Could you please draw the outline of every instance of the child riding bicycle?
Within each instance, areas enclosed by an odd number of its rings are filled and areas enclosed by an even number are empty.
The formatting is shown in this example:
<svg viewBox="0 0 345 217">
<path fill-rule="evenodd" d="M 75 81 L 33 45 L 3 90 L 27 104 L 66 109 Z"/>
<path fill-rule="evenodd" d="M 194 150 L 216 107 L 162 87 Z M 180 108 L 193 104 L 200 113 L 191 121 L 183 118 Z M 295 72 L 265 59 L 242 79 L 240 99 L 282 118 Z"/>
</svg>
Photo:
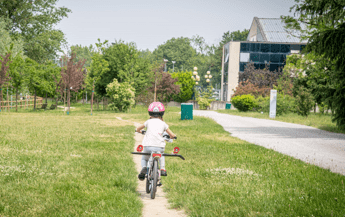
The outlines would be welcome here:
<svg viewBox="0 0 345 217">
<path fill-rule="evenodd" d="M 163 121 L 163 117 L 165 110 L 164 105 L 159 102 L 154 102 L 149 105 L 148 110 L 150 117 L 150 119 L 136 129 L 136 132 L 140 133 L 142 129 L 147 128 L 146 133 L 142 142 L 144 148 L 143 153 L 149 153 L 153 151 L 158 151 L 163 153 L 166 145 L 163 135 L 164 131 L 166 131 L 172 139 L 177 136 L 170 130 L 168 125 Z M 138 176 L 139 180 L 143 181 L 147 172 L 147 163 L 149 159 L 150 155 L 143 155 L 141 162 L 142 169 Z M 163 155 L 160 159 L 161 176 L 167 176 L 167 173 L 165 169 L 165 159 Z"/>
</svg>

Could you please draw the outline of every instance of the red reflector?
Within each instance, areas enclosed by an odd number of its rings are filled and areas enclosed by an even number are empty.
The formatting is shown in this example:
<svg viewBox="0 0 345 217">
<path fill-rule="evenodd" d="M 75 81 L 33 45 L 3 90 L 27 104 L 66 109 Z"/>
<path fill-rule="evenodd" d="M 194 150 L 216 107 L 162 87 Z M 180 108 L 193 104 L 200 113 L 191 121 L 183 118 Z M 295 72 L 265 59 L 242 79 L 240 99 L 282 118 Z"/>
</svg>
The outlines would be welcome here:
<svg viewBox="0 0 345 217">
<path fill-rule="evenodd" d="M 152 154 L 153 157 L 161 157 L 161 154 Z"/>
<path fill-rule="evenodd" d="M 178 153 L 180 149 L 178 148 L 180 147 L 175 147 L 173 153 L 176 154 Z"/>
<path fill-rule="evenodd" d="M 143 150 L 143 146 L 141 145 L 140 144 L 137 148 L 138 153 L 139 152 L 142 152 Z"/>
</svg>

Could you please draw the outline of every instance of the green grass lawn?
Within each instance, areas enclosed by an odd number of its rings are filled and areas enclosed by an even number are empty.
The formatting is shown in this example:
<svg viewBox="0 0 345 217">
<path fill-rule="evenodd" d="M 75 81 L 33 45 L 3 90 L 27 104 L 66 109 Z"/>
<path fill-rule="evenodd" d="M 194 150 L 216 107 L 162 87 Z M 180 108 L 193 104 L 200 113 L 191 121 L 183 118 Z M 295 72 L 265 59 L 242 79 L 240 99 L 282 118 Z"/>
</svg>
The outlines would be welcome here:
<svg viewBox="0 0 345 217">
<path fill-rule="evenodd" d="M 99 112 L 95 115 L 91 116 L 88 110 L 80 106 L 68 116 L 63 114 L 61 110 L 47 111 L 41 110 L 37 112 L 20 110 L 20 113 L 0 113 L 0 198 L 0 216 L 137 216 L 141 215 L 142 204 L 136 192 L 136 173 L 132 156 L 128 153 L 132 151 L 134 142 L 133 135 L 133 125 L 124 123 L 116 119 L 114 114 L 109 112 Z"/>
<path fill-rule="evenodd" d="M 131 154 L 134 142 L 133 135 L 134 126 L 132 122 L 118 121 L 117 117 L 142 123 L 148 119 L 147 108 L 138 106 L 127 113 L 115 113 L 108 111 L 95 111 L 91 117 L 89 106 L 71 105 L 77 108 L 67 116 L 61 110 L 12 113 L 0 113 L 0 185 L 0 216 L 140 216 L 142 204 L 135 190 L 137 176 Z M 184 209 L 189 216 L 345 216 L 344 206 L 345 202 L 345 177 L 317 167 L 265 148 L 234 138 L 213 120 L 201 117 L 194 117 L 194 121 L 180 120 L 179 108 L 168 107 L 164 119 L 178 138 L 175 142 L 167 144 L 166 152 L 170 153 L 175 146 L 179 146 L 186 161 L 176 158 L 166 158 L 168 176 L 163 178 L 163 188 L 173 208 Z"/>
<path fill-rule="evenodd" d="M 310 113 L 310 114 L 307 118 L 299 115 L 295 113 L 284 114 L 280 116 L 278 116 L 274 119 L 270 118 L 268 113 L 264 113 L 262 114 L 258 112 L 241 112 L 237 110 L 217 110 L 217 112 L 226 114 L 235 115 L 246 117 L 250 117 L 264 119 L 269 119 L 274 120 L 291 123 L 299 124 L 314 127 L 323 130 L 331 132 L 340 133 L 345 133 L 345 130 L 339 129 L 333 121 L 332 123 L 332 118 L 330 114 L 323 114 L 323 115 L 316 113 Z"/>
</svg>

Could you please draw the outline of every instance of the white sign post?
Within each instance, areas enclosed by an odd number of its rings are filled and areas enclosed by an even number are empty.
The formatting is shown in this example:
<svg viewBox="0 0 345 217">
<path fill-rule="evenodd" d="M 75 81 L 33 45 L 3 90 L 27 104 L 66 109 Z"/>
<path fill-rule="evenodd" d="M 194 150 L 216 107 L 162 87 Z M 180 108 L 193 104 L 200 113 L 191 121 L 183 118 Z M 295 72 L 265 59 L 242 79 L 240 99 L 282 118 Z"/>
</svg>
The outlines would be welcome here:
<svg viewBox="0 0 345 217">
<path fill-rule="evenodd" d="M 273 88 L 270 92 L 270 112 L 269 117 L 271 118 L 275 118 L 276 116 L 276 111 L 277 95 L 277 90 L 273 90 Z"/>
</svg>

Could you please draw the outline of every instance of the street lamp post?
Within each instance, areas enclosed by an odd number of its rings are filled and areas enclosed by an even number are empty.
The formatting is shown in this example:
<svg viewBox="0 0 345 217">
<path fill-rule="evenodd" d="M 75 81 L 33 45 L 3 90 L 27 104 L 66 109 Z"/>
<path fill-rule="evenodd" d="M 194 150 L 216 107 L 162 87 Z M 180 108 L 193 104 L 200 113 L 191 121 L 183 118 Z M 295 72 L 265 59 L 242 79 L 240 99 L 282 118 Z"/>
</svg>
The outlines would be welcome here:
<svg viewBox="0 0 345 217">
<path fill-rule="evenodd" d="M 173 65 L 173 73 L 174 71 L 174 65 L 176 62 L 177 61 L 172 61 Z"/>
<path fill-rule="evenodd" d="M 197 84 L 198 86 L 198 81 L 200 81 L 200 77 L 198 76 L 197 67 L 194 67 L 193 76 L 190 77 L 195 81 L 196 86 Z M 196 89 L 194 87 L 194 94 L 195 94 L 197 94 L 196 93 Z M 194 95 L 194 100 L 195 98 L 195 96 L 196 95 Z"/>
<path fill-rule="evenodd" d="M 165 73 L 167 71 L 166 64 L 168 61 L 167 59 L 164 59 L 165 67 Z"/>
</svg>

